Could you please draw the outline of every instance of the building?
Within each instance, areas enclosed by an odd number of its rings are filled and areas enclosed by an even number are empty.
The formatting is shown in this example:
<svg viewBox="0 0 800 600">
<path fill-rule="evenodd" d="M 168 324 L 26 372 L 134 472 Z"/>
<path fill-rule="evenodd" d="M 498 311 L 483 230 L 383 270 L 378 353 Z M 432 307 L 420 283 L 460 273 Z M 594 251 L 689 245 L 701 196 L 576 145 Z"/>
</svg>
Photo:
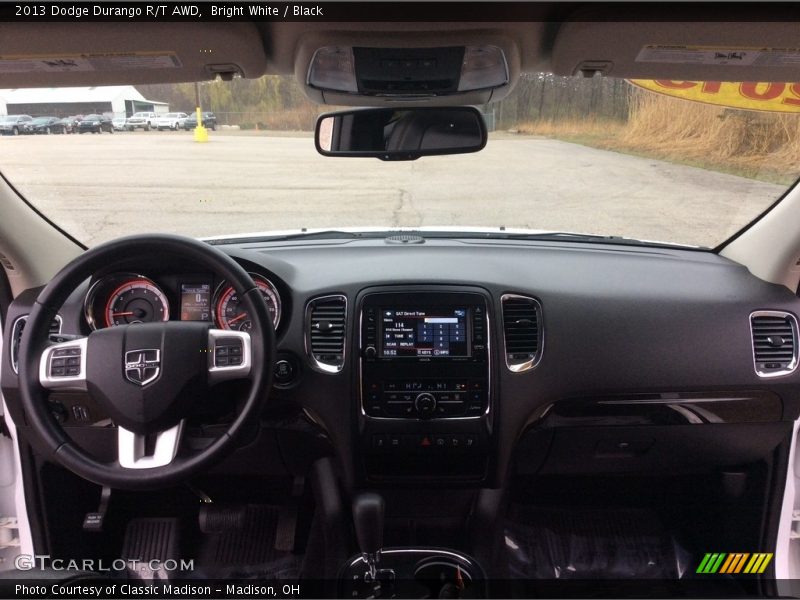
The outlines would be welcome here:
<svg viewBox="0 0 800 600">
<path fill-rule="evenodd" d="M 133 86 L 100 86 L 95 87 L 30 88 L 0 89 L 0 115 L 23 114 L 34 116 L 52 116 L 61 117 L 96 113 L 127 117 L 138 111 L 150 111 L 163 114 L 170 110 L 167 103 L 145 99 Z"/>
</svg>

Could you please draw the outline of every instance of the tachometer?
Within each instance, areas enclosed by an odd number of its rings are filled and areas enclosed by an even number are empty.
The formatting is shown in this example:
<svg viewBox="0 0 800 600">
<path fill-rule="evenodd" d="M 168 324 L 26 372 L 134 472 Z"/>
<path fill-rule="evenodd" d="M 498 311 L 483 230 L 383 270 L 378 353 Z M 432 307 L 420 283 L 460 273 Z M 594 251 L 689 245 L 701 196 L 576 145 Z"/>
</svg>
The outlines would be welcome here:
<svg viewBox="0 0 800 600">
<path fill-rule="evenodd" d="M 249 331 L 252 327 L 252 322 L 244 308 L 237 292 L 227 282 L 223 282 L 217 289 L 215 294 L 214 307 L 215 322 L 219 328 L 232 330 Z M 279 324 L 281 313 L 281 301 L 276 287 L 267 279 L 259 275 L 251 273 L 251 276 L 264 297 L 275 327 Z"/>
<path fill-rule="evenodd" d="M 155 283 L 144 277 L 138 276 L 123 282 L 109 295 L 104 312 L 105 325 L 109 327 L 117 325 L 163 321 L 169 321 L 169 304 L 165 295 Z"/>
<path fill-rule="evenodd" d="M 94 330 L 124 324 L 164 321 L 169 320 L 169 303 L 163 291 L 150 279 L 135 273 L 120 272 L 104 276 L 93 283 L 84 299 L 84 315 L 89 326 Z"/>
</svg>

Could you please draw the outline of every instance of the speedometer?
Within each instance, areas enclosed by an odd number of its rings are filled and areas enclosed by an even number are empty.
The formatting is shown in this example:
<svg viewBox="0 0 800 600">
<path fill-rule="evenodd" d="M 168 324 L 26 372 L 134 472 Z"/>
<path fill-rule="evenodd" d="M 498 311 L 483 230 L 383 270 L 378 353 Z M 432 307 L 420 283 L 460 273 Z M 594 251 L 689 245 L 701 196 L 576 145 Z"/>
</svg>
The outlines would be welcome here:
<svg viewBox="0 0 800 600">
<path fill-rule="evenodd" d="M 225 281 L 216 290 L 214 304 L 214 313 L 217 326 L 222 329 L 249 331 L 252 327 L 252 322 L 249 315 L 245 310 L 237 291 Z M 281 301 L 276 287 L 267 279 L 259 275 L 250 273 L 257 287 L 265 299 L 274 326 L 277 330 L 281 315 Z"/>
</svg>

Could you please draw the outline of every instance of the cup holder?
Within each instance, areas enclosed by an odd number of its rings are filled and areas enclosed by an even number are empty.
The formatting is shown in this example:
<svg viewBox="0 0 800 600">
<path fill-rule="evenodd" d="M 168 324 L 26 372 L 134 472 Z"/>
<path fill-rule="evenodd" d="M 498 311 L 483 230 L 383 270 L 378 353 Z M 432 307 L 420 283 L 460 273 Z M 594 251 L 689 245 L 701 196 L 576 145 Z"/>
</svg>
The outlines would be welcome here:
<svg viewBox="0 0 800 600">
<path fill-rule="evenodd" d="M 430 591 L 429 598 L 456 598 L 471 597 L 473 578 L 467 567 L 458 561 L 446 558 L 434 557 L 420 560 L 414 571 L 414 580 Z"/>
</svg>

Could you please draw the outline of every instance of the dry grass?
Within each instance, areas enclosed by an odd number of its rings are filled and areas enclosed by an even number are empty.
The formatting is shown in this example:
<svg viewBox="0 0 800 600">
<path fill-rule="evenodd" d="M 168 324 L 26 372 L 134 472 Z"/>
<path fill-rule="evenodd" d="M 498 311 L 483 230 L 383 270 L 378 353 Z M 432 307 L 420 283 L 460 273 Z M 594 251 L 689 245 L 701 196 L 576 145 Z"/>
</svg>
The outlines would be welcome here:
<svg viewBox="0 0 800 600">
<path fill-rule="evenodd" d="M 619 136 L 624 128 L 624 124 L 618 121 L 599 119 L 588 119 L 584 120 L 574 119 L 569 119 L 554 121 L 546 119 L 538 121 L 531 121 L 520 124 L 514 128 L 520 133 L 524 134 L 563 138 L 596 138 L 600 141 L 605 138 L 611 137 L 615 138 Z"/>
<path fill-rule="evenodd" d="M 553 122 L 547 120 L 521 124 L 517 129 L 522 133 L 549 136 L 609 149 L 655 157 L 782 183 L 792 183 L 800 173 L 800 115 L 744 111 L 690 102 L 641 91 L 632 98 L 628 121 L 624 123 L 594 119 Z"/>
<path fill-rule="evenodd" d="M 290 131 L 313 131 L 318 114 L 323 111 L 318 107 L 309 103 L 295 108 L 269 112 L 255 112 L 245 113 L 238 117 L 240 128 L 247 129 L 277 130 Z"/>
</svg>

